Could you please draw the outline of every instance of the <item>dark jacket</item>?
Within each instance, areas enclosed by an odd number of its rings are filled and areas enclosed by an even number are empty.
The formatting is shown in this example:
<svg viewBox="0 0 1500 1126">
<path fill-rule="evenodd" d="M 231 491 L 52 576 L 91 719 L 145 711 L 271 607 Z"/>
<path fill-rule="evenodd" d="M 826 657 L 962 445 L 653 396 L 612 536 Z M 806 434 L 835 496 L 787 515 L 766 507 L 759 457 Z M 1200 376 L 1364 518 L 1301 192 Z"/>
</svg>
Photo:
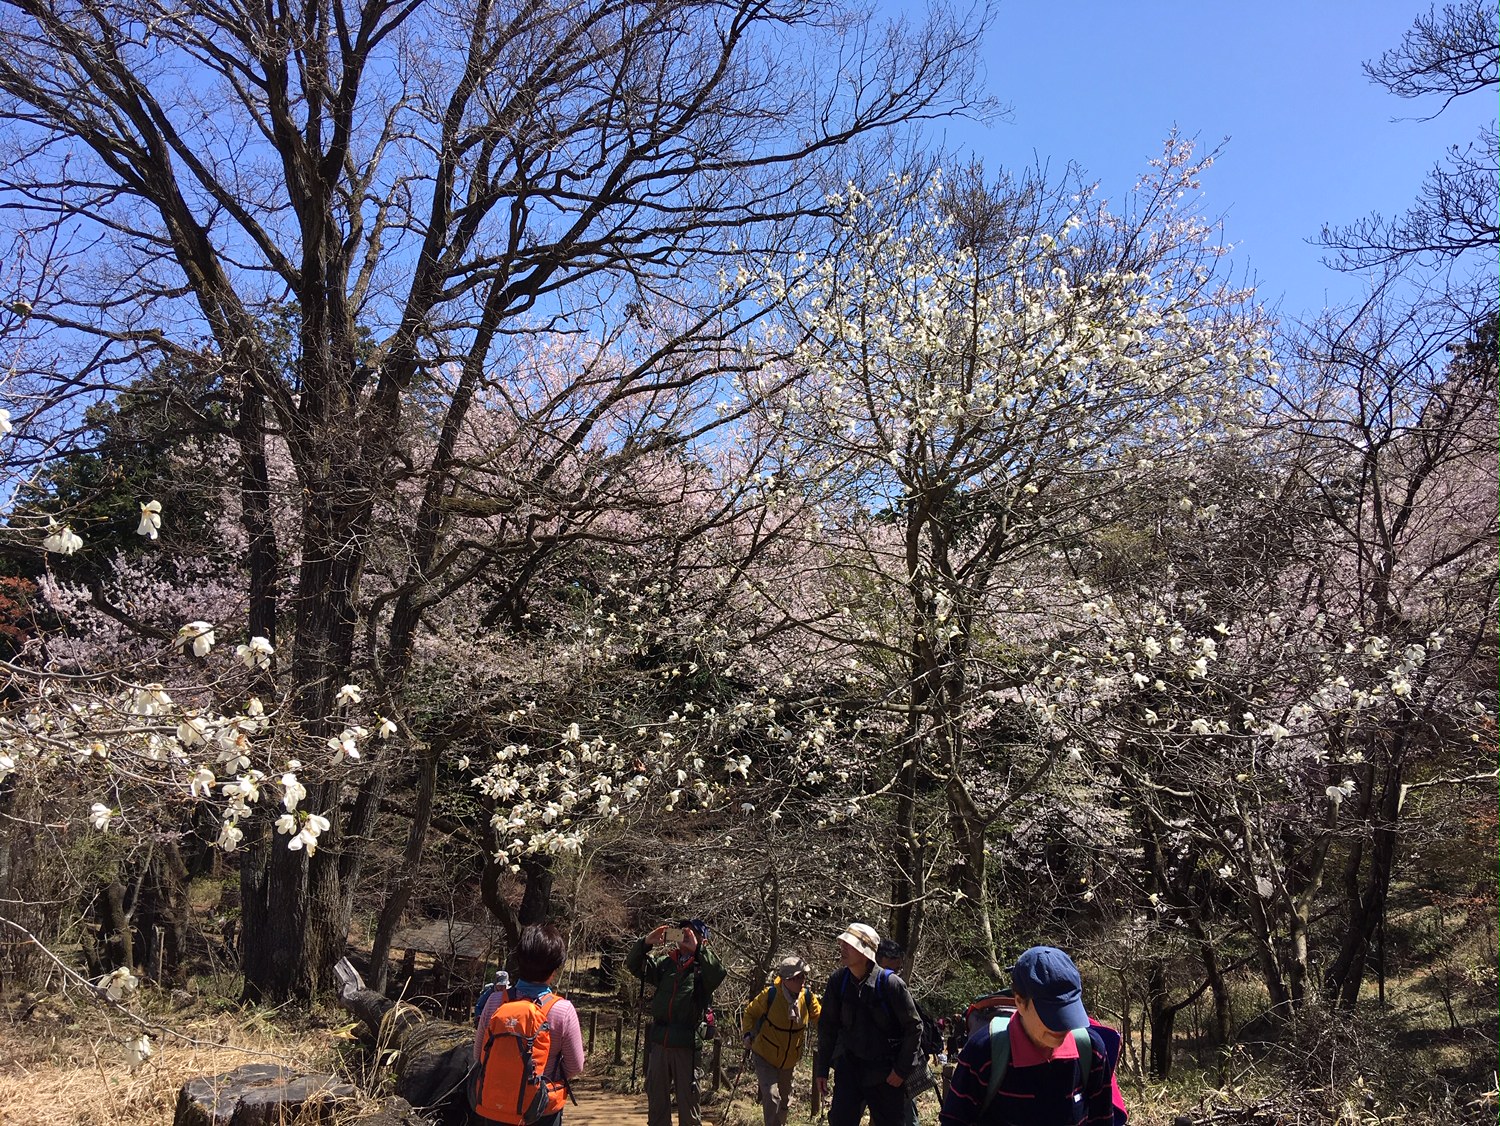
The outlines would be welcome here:
<svg viewBox="0 0 1500 1126">
<path fill-rule="evenodd" d="M 648 1040 L 674 1047 L 690 1047 L 694 1045 L 698 1026 L 715 990 L 727 975 L 715 952 L 701 944 L 693 956 L 684 958 L 677 949 L 650 957 L 645 938 L 640 938 L 627 954 L 626 967 L 630 972 L 655 989 L 651 1004 L 651 1024 L 648 1030 Z"/>
<path fill-rule="evenodd" d="M 892 971 L 874 968 L 864 981 L 856 982 L 849 970 L 841 968 L 829 978 L 822 998 L 818 1029 L 818 1049 L 814 1065 L 814 1076 L 826 1078 L 831 1068 L 842 1074 L 858 1070 L 861 1086 L 882 1083 L 892 1071 L 905 1081 L 925 1063 L 920 1052 L 921 1024 L 914 1000 L 904 981 Z"/>
<path fill-rule="evenodd" d="M 977 1030 L 960 1052 L 939 1116 L 939 1126 L 1055 1126 L 1060 1123 L 1082 1126 L 1123 1126 L 1129 1120 L 1119 1090 L 1115 1069 L 1120 1046 L 1119 1033 L 1092 1021 L 1089 1032 L 1093 1055 L 1086 1084 L 1082 1082 L 1078 1060 L 1072 1057 L 1020 1066 L 1012 1060 L 989 1108 L 983 1106 L 992 1067 L 992 1048 L 988 1025 Z M 1012 1045 L 1025 1034 L 1018 1019 L 1011 1026 Z"/>
</svg>

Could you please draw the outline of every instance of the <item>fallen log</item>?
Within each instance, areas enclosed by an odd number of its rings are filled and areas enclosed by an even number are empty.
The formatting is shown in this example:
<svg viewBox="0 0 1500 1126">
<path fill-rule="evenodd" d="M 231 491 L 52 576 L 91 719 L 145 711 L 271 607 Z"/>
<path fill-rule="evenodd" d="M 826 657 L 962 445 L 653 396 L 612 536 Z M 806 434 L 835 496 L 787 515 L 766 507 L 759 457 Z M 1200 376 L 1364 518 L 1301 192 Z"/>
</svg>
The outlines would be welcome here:
<svg viewBox="0 0 1500 1126">
<path fill-rule="evenodd" d="M 396 1094 L 418 1109 L 436 1114 L 444 1124 L 461 1124 L 467 1119 L 467 1098 L 465 1085 L 472 1064 L 473 1027 L 430 1018 L 414 1006 L 393 1000 L 366 987 L 356 969 L 344 958 L 334 968 L 339 985 L 337 1003 L 360 1021 L 379 1052 L 392 1055 Z"/>
</svg>

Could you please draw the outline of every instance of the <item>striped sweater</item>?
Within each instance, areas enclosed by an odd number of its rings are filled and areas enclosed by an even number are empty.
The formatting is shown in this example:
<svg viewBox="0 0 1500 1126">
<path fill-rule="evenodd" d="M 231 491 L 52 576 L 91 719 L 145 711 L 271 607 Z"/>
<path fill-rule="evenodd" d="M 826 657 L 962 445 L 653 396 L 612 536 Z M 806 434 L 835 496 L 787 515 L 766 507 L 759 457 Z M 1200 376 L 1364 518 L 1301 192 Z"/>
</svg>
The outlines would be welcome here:
<svg viewBox="0 0 1500 1126">
<path fill-rule="evenodd" d="M 1127 1119 L 1105 1033 L 1097 1025 L 1089 1030 L 1094 1053 L 1086 1090 L 1082 1088 L 1077 1045 L 1070 1037 L 1049 1054 L 1030 1041 L 1017 1018 L 1010 1023 L 1011 1058 L 1001 1086 L 987 1110 L 983 1105 L 991 1070 L 991 1045 L 987 1026 L 974 1033 L 960 1052 L 939 1119 L 940 1126 L 1123 1126 Z"/>
</svg>

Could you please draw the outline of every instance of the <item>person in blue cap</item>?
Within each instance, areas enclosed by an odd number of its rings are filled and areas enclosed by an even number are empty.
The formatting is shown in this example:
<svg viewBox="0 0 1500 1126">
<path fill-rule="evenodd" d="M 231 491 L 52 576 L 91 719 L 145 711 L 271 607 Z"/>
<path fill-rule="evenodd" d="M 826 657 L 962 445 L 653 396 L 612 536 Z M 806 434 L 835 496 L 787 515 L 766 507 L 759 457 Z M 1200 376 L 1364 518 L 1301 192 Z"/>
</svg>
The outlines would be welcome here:
<svg viewBox="0 0 1500 1126">
<path fill-rule="evenodd" d="M 1122 1040 L 1116 1031 L 1089 1018 L 1083 1003 L 1081 976 L 1069 955 L 1053 946 L 1038 946 L 1027 950 L 1010 969 L 1016 1006 L 1014 1015 L 999 1015 L 973 1033 L 960 1052 L 939 1117 L 940 1126 L 1122 1126 L 1128 1118 L 1115 1074 Z"/>
<path fill-rule="evenodd" d="M 727 976 L 724 966 L 709 945 L 709 926 L 700 918 L 678 921 L 679 938 L 669 951 L 653 954 L 651 949 L 668 944 L 672 928 L 664 924 L 636 941 L 625 959 L 628 971 L 656 989 L 652 998 L 645 1080 L 649 1126 L 671 1126 L 671 1100 L 676 1097 L 678 1126 L 700 1126 L 701 1114 L 695 1064 L 697 1032 L 714 992 Z"/>
</svg>

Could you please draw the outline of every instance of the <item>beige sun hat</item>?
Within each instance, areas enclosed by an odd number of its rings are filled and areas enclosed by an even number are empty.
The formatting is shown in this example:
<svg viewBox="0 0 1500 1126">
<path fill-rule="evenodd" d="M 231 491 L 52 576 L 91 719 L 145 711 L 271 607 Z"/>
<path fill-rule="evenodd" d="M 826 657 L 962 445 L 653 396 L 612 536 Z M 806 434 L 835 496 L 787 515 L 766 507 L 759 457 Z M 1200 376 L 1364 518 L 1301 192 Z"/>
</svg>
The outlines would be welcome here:
<svg viewBox="0 0 1500 1126">
<path fill-rule="evenodd" d="M 807 962 L 798 955 L 786 955 L 778 964 L 775 972 L 780 979 L 784 980 L 801 975 L 807 975 L 810 971 Z"/>
<path fill-rule="evenodd" d="M 838 937 L 838 941 L 846 943 L 870 961 L 874 963 L 880 939 L 874 928 L 864 923 L 851 923 Z"/>
</svg>

